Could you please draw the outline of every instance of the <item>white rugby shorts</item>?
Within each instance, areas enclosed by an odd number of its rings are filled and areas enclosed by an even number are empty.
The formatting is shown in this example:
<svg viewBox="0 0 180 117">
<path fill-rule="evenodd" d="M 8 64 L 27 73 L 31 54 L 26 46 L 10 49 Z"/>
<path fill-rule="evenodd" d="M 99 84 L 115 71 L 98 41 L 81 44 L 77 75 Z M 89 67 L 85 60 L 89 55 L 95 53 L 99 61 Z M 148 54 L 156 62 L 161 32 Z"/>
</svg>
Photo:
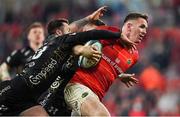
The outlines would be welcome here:
<svg viewBox="0 0 180 117">
<path fill-rule="evenodd" d="M 80 115 L 81 115 L 81 113 L 80 109 L 83 102 L 89 97 L 94 97 L 98 99 L 99 100 L 98 96 L 90 89 L 87 87 L 81 84 L 77 83 L 68 83 L 66 87 L 65 88 L 64 93 L 64 97 L 67 105 L 76 112 Z"/>
</svg>

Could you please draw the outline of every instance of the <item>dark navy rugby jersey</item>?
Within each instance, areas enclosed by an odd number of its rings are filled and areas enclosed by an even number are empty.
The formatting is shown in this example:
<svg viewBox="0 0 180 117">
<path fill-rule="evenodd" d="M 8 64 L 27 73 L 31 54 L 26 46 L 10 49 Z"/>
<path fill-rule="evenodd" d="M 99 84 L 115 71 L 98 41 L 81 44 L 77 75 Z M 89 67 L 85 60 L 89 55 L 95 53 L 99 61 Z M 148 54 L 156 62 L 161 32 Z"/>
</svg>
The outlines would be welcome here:
<svg viewBox="0 0 180 117">
<path fill-rule="evenodd" d="M 29 47 L 20 48 L 22 49 L 15 50 L 8 56 L 5 62 L 6 64 L 12 68 L 14 68 L 18 71 L 15 72 L 19 73 L 20 73 L 20 72 L 24 66 L 26 62 L 28 62 L 33 54 L 35 53 L 33 49 L 28 46 Z"/>
</svg>

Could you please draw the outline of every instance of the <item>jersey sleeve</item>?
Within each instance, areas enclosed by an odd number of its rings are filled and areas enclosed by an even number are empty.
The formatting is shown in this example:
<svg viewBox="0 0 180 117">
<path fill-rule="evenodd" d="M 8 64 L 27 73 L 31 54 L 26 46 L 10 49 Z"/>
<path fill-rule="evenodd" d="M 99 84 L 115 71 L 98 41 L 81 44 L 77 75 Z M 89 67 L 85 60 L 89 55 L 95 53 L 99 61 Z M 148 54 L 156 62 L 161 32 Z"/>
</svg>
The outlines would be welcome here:
<svg viewBox="0 0 180 117">
<path fill-rule="evenodd" d="M 12 52 L 7 58 L 5 62 L 7 62 L 5 63 L 11 67 L 16 67 L 20 65 L 21 63 L 22 54 L 20 50 L 16 50 Z"/>
<path fill-rule="evenodd" d="M 121 31 L 120 28 L 113 26 L 99 26 L 95 29 L 100 30 L 105 30 L 115 32 L 120 32 Z M 103 43 L 103 47 L 104 46 L 111 44 L 116 43 L 113 39 L 109 40 L 107 40 L 101 39 L 100 41 L 102 45 Z M 118 41 L 117 39 L 116 41 Z"/>
<path fill-rule="evenodd" d="M 77 44 L 82 43 L 84 43 L 90 40 L 94 40 L 107 39 L 116 39 L 120 38 L 120 34 L 119 32 L 115 32 L 103 30 L 91 30 L 91 31 L 76 33 L 74 33 L 70 34 L 70 35 L 66 40 L 66 42 L 71 43 Z"/>
</svg>

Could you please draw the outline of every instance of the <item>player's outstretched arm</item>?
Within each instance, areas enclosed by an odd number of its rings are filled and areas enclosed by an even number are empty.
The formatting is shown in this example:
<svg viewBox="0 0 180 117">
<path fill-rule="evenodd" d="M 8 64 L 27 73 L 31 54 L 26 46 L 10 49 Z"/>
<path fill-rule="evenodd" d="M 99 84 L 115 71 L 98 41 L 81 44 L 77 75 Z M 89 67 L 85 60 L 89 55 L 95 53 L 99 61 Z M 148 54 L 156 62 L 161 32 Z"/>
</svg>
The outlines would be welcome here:
<svg viewBox="0 0 180 117">
<path fill-rule="evenodd" d="M 105 40 L 105 39 L 107 40 L 110 39 L 108 40 L 112 39 L 110 40 L 114 39 L 118 40 L 118 39 L 122 41 L 130 44 L 132 45 L 135 44 L 126 37 L 128 36 L 123 36 L 123 38 L 121 32 L 115 32 L 104 30 L 90 30 L 90 31 L 75 33 L 69 35 L 73 35 L 71 36 L 67 39 L 65 40 L 68 42 L 84 43 L 90 40 L 98 40 L 102 39 Z"/>
<path fill-rule="evenodd" d="M 75 21 L 70 24 L 70 27 L 72 32 L 76 32 L 80 31 L 81 28 L 88 23 L 89 23 L 94 20 L 96 20 L 103 16 L 105 11 L 107 10 L 107 6 L 102 6 L 104 7 L 101 7 L 97 10 L 95 11 L 91 14 L 82 19 Z"/>
</svg>

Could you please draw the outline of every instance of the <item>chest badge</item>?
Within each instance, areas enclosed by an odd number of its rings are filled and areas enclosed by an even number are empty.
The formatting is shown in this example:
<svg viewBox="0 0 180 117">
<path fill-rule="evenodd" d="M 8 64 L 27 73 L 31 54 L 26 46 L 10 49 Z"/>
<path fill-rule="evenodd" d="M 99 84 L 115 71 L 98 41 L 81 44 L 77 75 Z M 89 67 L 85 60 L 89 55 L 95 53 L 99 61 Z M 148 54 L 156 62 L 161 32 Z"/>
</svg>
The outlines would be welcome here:
<svg viewBox="0 0 180 117">
<path fill-rule="evenodd" d="M 129 66 L 132 62 L 132 60 L 130 59 L 129 60 L 128 58 L 127 63 Z"/>
</svg>

